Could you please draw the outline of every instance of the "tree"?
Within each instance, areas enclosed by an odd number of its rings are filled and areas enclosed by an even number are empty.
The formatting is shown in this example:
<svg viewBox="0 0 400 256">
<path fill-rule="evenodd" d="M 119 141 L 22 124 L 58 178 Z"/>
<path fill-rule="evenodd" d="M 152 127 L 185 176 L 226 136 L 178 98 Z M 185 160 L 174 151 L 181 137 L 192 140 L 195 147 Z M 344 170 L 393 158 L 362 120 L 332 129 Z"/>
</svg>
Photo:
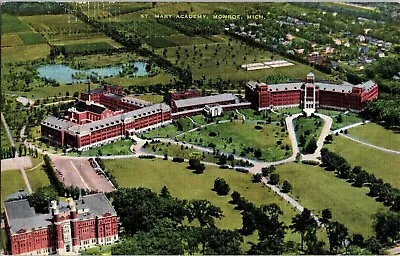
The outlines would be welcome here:
<svg viewBox="0 0 400 256">
<path fill-rule="evenodd" d="M 256 218 L 253 212 L 251 211 L 243 211 L 242 216 L 242 226 L 241 233 L 245 236 L 252 235 L 257 228 L 257 225 Z"/>
<path fill-rule="evenodd" d="M 254 149 L 254 157 L 259 158 L 263 157 L 262 156 L 262 153 L 260 149 L 256 149 L 255 151 Z"/>
<path fill-rule="evenodd" d="M 330 246 L 330 253 L 334 254 L 336 253 L 338 249 L 342 248 L 346 239 L 348 235 L 348 229 L 342 224 L 336 221 L 332 222 L 331 221 L 327 227 L 327 230 L 328 238 Z"/>
<path fill-rule="evenodd" d="M 329 144 L 332 143 L 333 139 L 333 138 L 332 134 L 330 134 L 326 136 L 325 139 L 325 143 Z"/>
<path fill-rule="evenodd" d="M 220 219 L 223 215 L 222 216 L 222 211 L 220 208 L 213 205 L 207 200 L 191 200 L 188 206 L 188 219 L 190 223 L 196 218 L 199 222 L 201 227 L 214 227 L 214 218 L 216 218 Z"/>
<path fill-rule="evenodd" d="M 318 240 L 317 235 L 316 229 L 313 229 L 308 232 L 307 231 L 304 238 L 307 248 L 305 251 L 306 254 L 311 255 L 322 255 L 326 254 L 324 247 L 325 243 L 324 241 Z"/>
<path fill-rule="evenodd" d="M 169 192 L 168 188 L 164 185 L 162 188 L 159 196 L 163 198 L 171 198 L 170 192 Z"/>
<path fill-rule="evenodd" d="M 324 209 L 324 211 L 323 209 L 321 213 L 322 217 L 320 219 L 321 223 L 326 224 L 328 224 L 330 221 L 332 217 L 332 214 L 330 209 Z"/>
<path fill-rule="evenodd" d="M 58 200 L 58 194 L 56 190 L 53 186 L 49 185 L 49 186 L 39 188 L 35 193 L 31 194 L 28 198 L 29 204 L 33 207 L 34 207 L 36 212 L 41 213 L 48 213 L 49 211 L 48 206 L 50 201 L 54 200 Z"/>
<path fill-rule="evenodd" d="M 374 225 L 373 223 L 378 240 L 383 243 L 391 242 L 392 243 L 396 240 L 400 238 L 400 213 L 390 212 L 391 211 L 387 212 L 378 212 L 375 216 Z"/>
<path fill-rule="evenodd" d="M 279 174 L 274 173 L 270 175 L 270 178 L 269 183 L 273 185 L 277 185 L 279 182 Z"/>
<path fill-rule="evenodd" d="M 218 195 L 227 195 L 229 193 L 230 189 L 230 188 L 225 179 L 221 178 L 217 178 L 216 180 L 215 178 L 213 190 L 217 192 Z"/>
<path fill-rule="evenodd" d="M 273 173 L 275 172 L 276 168 L 274 165 L 270 165 L 272 166 L 264 167 L 262 169 L 262 175 L 267 178 Z"/>
<path fill-rule="evenodd" d="M 233 204 L 237 204 L 239 201 L 241 196 L 239 192 L 235 191 L 233 191 L 231 195 L 232 200 L 231 203 Z"/>
<path fill-rule="evenodd" d="M 317 148 L 317 142 L 315 138 L 313 137 L 311 137 L 311 138 L 304 148 L 303 151 L 308 154 L 310 154 L 314 153 Z"/>
<path fill-rule="evenodd" d="M 221 154 L 219 157 L 219 164 L 221 165 L 225 165 L 227 162 L 227 156 L 225 154 Z"/>
<path fill-rule="evenodd" d="M 292 186 L 286 179 L 283 183 L 282 187 L 282 191 L 283 193 L 287 193 L 291 191 L 292 187 Z"/>
<path fill-rule="evenodd" d="M 252 178 L 252 182 L 255 183 L 260 183 L 262 178 L 262 175 L 259 173 L 255 174 L 254 174 Z"/>
<path fill-rule="evenodd" d="M 313 232 L 315 231 L 317 227 L 317 223 L 316 221 L 311 214 L 310 210 L 304 207 L 304 211 L 292 218 L 292 224 L 290 227 L 293 231 L 294 232 L 300 233 L 301 237 L 301 250 L 303 250 L 305 233 L 309 232 Z"/>
</svg>

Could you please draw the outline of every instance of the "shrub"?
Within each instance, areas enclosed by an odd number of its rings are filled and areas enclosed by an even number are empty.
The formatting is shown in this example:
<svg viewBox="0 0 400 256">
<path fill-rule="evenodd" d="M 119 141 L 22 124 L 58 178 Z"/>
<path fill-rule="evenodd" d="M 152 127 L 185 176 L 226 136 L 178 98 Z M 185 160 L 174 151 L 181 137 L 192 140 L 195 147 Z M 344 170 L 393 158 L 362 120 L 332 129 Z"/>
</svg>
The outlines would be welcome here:
<svg viewBox="0 0 400 256">
<path fill-rule="evenodd" d="M 303 160 L 301 161 L 303 164 L 314 165 L 319 165 L 319 162 L 314 160 Z"/>
<path fill-rule="evenodd" d="M 262 126 L 258 125 L 257 124 L 254 128 L 258 130 L 262 130 Z"/>
<path fill-rule="evenodd" d="M 183 158 L 175 157 L 171 160 L 174 162 L 176 162 L 180 163 L 184 162 L 184 159 Z"/>
<path fill-rule="evenodd" d="M 218 195 L 227 195 L 229 193 L 230 189 L 230 188 L 225 179 L 221 178 L 217 178 L 216 180 L 215 178 L 213 190 L 217 192 Z"/>
<path fill-rule="evenodd" d="M 244 168 L 235 168 L 235 171 L 242 173 L 249 173 L 249 170 Z"/>
<path fill-rule="evenodd" d="M 157 156 L 151 155 L 141 155 L 137 158 L 144 159 L 153 159 Z"/>
<path fill-rule="evenodd" d="M 217 133 L 213 131 L 212 130 L 209 134 L 210 137 L 214 137 L 217 136 Z"/>
</svg>

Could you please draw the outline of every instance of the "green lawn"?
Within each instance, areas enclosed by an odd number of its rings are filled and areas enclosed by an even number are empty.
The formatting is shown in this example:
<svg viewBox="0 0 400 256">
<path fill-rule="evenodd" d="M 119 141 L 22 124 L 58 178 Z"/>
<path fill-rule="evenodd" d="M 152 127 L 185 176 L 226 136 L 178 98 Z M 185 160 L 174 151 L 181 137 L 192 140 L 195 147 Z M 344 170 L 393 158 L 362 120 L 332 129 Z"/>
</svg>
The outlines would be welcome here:
<svg viewBox="0 0 400 256">
<path fill-rule="evenodd" d="M 25 170 L 27 176 L 30 184 L 33 191 L 35 191 L 41 187 L 45 186 L 50 185 L 50 182 L 46 174 L 42 168 L 42 166 L 38 166 L 38 167 L 32 170 Z"/>
<path fill-rule="evenodd" d="M 384 127 L 374 123 L 368 123 L 363 125 L 352 128 L 348 130 L 348 134 L 353 137 L 372 144 L 378 146 L 389 149 L 400 151 L 400 133 L 392 130 L 385 129 Z"/>
<path fill-rule="evenodd" d="M 10 147 L 11 145 L 10 141 L 9 140 L 5 130 L 4 127 L 3 123 L 1 121 L 1 144 L 0 144 L 2 148 Z"/>
<path fill-rule="evenodd" d="M 178 131 L 176 126 L 172 124 L 161 127 L 150 131 L 143 134 L 142 135 L 143 138 L 169 138 L 174 137 L 180 133 L 182 132 L 180 131 Z"/>
<path fill-rule="evenodd" d="M 162 95 L 152 94 L 136 94 L 131 96 L 133 97 L 147 101 L 154 103 L 162 103 L 163 101 L 163 97 Z"/>
<path fill-rule="evenodd" d="M 255 120 L 260 121 L 258 120 L 265 121 L 271 121 L 271 122 L 284 120 L 284 116 L 282 115 L 276 114 L 272 112 L 267 110 L 265 111 L 259 111 L 251 109 L 243 109 L 239 110 L 239 112 L 244 115 L 246 120 Z M 239 118 L 242 118 L 241 114 L 240 116 L 239 114 Z"/>
<path fill-rule="evenodd" d="M 5 197 L 13 193 L 17 192 L 21 189 L 23 189 L 27 192 L 26 187 L 21 173 L 20 170 L 11 170 L 9 171 L 5 171 L 1 172 L 1 200 L 2 204 Z"/>
<path fill-rule="evenodd" d="M 331 129 L 332 130 L 340 129 L 340 128 L 353 124 L 363 121 L 363 119 L 359 117 L 358 116 L 356 113 L 349 113 L 341 115 L 342 120 L 340 123 L 340 118 L 337 116 L 333 118 L 333 121 Z"/>
<path fill-rule="evenodd" d="M 292 108 L 284 108 L 276 110 L 277 112 L 282 113 L 288 115 L 294 115 L 292 114 L 302 113 L 303 110 L 299 107 L 294 107 Z"/>
<path fill-rule="evenodd" d="M 150 143 L 145 146 L 145 149 L 149 152 L 154 153 L 152 154 L 164 155 L 166 152 L 168 156 L 173 157 L 178 157 L 186 159 L 195 158 L 202 160 L 200 161 L 214 162 L 214 163 L 218 162 L 218 158 L 215 158 L 212 154 L 208 153 L 204 153 L 188 146 L 184 147 L 186 146 L 181 147 L 181 146 L 175 143 L 153 142 L 155 143 Z"/>
<path fill-rule="evenodd" d="M 313 166 L 301 164 L 295 164 L 293 163 L 277 166 L 277 172 L 280 176 L 280 181 L 288 180 L 293 187 L 292 194 L 304 206 L 319 214 L 324 209 L 328 208 L 332 211 L 334 218 L 349 228 L 350 233 L 360 233 L 367 237 L 373 235 L 373 227 L 372 229 L 373 216 L 380 208 L 384 209 L 383 205 L 365 194 L 370 190 L 363 188 L 358 188 L 352 187 L 350 183 L 336 177 L 334 173 L 328 172 L 317 166 Z"/>
<path fill-rule="evenodd" d="M 382 178 L 386 182 L 391 183 L 394 187 L 400 188 L 400 174 L 399 169 L 400 163 L 400 159 L 399 155 L 387 153 L 373 148 L 365 145 L 360 144 L 342 136 L 334 136 L 333 143 L 326 146 L 331 150 L 339 154 L 345 158 L 352 166 L 358 165 L 365 169 L 367 172 L 375 174 L 378 178 Z"/>
<path fill-rule="evenodd" d="M 290 142 L 286 133 L 286 128 L 272 124 L 266 125 L 259 125 L 262 129 L 255 129 L 255 124 L 239 121 L 233 121 L 233 122 L 214 124 L 186 134 L 177 137 L 178 140 L 208 147 L 213 147 L 214 144 L 216 149 L 224 152 L 231 153 L 255 159 L 254 152 L 253 150 L 260 149 L 262 153 L 262 158 L 266 161 L 274 161 L 286 158 L 291 154 Z M 210 136 L 213 132 L 216 136 Z M 247 151 L 244 149 L 251 148 Z"/>
<path fill-rule="evenodd" d="M 323 122 L 323 120 L 318 117 L 307 117 L 301 116 L 293 120 L 294 127 L 296 135 L 296 138 L 300 148 L 304 148 L 310 142 L 311 138 L 315 138 L 316 142 L 318 139 L 322 128 Z M 301 136 L 302 134 L 305 139 L 304 143 L 302 143 Z"/>
<path fill-rule="evenodd" d="M 92 148 L 86 151 L 79 153 L 79 155 L 84 156 L 98 156 L 100 152 L 102 156 L 111 155 L 131 155 L 132 153 L 130 150 L 130 146 L 132 145 L 132 141 L 128 139 L 124 140 L 121 140 L 108 144 L 98 147 Z M 78 155 L 78 153 L 74 152 L 68 154 L 74 156 Z"/>
<path fill-rule="evenodd" d="M 22 23 L 18 16 L 15 16 L 7 14 L 2 14 L 1 17 L 1 34 L 11 33 L 18 32 L 30 31 L 30 29 L 26 24 Z"/>
<path fill-rule="evenodd" d="M 162 186 L 166 185 L 173 196 L 183 199 L 207 199 L 223 210 L 224 217 L 220 220 L 215 221 L 218 227 L 232 229 L 241 228 L 242 224 L 241 216 L 239 211 L 234 210 L 234 206 L 228 203 L 232 198 L 229 196 L 218 196 L 215 192 L 211 191 L 215 179 L 219 177 L 224 178 L 230 186 L 231 192 L 236 190 L 247 199 L 257 205 L 275 203 L 279 205 L 284 212 L 283 221 L 287 224 L 291 223 L 291 219 L 297 212 L 286 203 L 282 202 L 281 198 L 262 185 L 251 183 L 251 174 L 244 174 L 230 170 L 224 170 L 211 166 L 207 166 L 203 174 L 199 175 L 193 174 L 192 171 L 187 169 L 188 163 L 182 163 L 180 164 L 158 159 L 151 160 L 139 159 L 122 159 L 118 160 L 104 160 L 106 167 L 117 178 L 118 182 L 121 187 L 147 187 L 158 193 L 160 192 Z M 298 236 L 288 231 L 288 238 L 298 240 Z"/>
</svg>

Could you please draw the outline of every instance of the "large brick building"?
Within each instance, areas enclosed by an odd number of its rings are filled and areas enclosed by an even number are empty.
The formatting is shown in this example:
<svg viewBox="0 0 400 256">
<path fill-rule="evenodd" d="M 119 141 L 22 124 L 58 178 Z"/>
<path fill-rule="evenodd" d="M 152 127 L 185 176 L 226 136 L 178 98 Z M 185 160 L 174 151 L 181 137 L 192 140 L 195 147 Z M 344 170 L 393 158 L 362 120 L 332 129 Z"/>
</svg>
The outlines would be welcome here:
<svg viewBox="0 0 400 256">
<path fill-rule="evenodd" d="M 45 255 L 57 253 L 61 255 L 72 254 L 76 254 L 79 250 L 88 248 L 98 245 L 104 245 L 111 244 L 118 241 L 118 216 L 105 195 L 100 193 L 98 194 L 87 195 L 76 201 L 69 198 L 68 203 L 53 201 L 52 200 L 49 213 L 36 213 L 33 207 L 30 206 L 27 199 L 22 199 L 5 202 L 5 223 L 8 243 L 7 248 L 9 254 L 30 255 Z"/>
<path fill-rule="evenodd" d="M 81 94 L 81 101 L 67 111 L 67 116 L 63 119 L 50 116 L 45 119 L 41 124 L 41 139 L 59 147 L 68 147 L 80 150 L 86 150 L 93 146 L 97 146 L 131 136 L 133 134 L 157 127 L 171 122 L 171 110 L 169 106 L 163 103 L 159 104 L 155 104 L 127 96 L 119 95 L 120 91 L 118 87 L 104 86 Z"/>
<path fill-rule="evenodd" d="M 357 85 L 353 85 L 345 82 L 341 85 L 336 85 L 328 83 L 323 83 L 315 82 L 314 74 L 308 73 L 306 82 L 300 83 L 266 84 L 253 81 L 249 81 L 246 85 L 245 92 L 245 99 L 252 103 L 253 107 L 259 110 L 273 108 L 291 107 L 298 106 L 304 108 L 317 108 L 322 107 L 343 110 L 349 110 L 357 112 L 362 110 L 366 103 L 378 97 L 378 85 L 372 81 L 368 81 Z"/>
</svg>

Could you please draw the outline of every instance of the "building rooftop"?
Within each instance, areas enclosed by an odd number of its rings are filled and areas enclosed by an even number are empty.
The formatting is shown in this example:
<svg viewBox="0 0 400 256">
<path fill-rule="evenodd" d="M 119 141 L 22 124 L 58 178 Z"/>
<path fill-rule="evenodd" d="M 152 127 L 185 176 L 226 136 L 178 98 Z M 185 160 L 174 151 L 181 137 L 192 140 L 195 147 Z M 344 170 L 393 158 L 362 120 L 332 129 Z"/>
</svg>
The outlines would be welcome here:
<svg viewBox="0 0 400 256">
<path fill-rule="evenodd" d="M 22 200 L 10 201 L 4 203 L 6 215 L 12 233 L 16 233 L 22 230 L 29 230 L 48 227 L 47 226 L 52 224 L 52 213 L 46 213 L 44 214 L 35 212 L 34 208 L 29 205 L 28 199 L 20 199 Z M 116 217 L 117 214 L 105 195 L 100 193 L 83 196 L 80 200 L 75 201 L 78 214 L 78 219 L 85 219 L 92 218 L 96 216 L 103 216 L 108 213 Z M 61 213 L 69 212 L 70 210 L 65 202 L 60 202 L 58 206 L 60 214 Z"/>
<path fill-rule="evenodd" d="M 269 92 L 270 91 L 272 92 L 277 91 L 281 91 L 296 90 L 300 90 L 303 83 L 283 83 L 281 84 L 274 84 L 268 85 Z"/>
<path fill-rule="evenodd" d="M 30 230 L 34 228 L 39 228 L 46 227 L 51 224 L 51 220 L 52 218 L 51 214 L 36 214 L 34 208 L 29 205 L 28 199 L 24 199 L 15 201 L 5 202 L 4 204 L 6 215 L 8 219 L 8 225 L 9 223 L 11 233 L 16 233 L 21 230 Z"/>
<path fill-rule="evenodd" d="M 74 126 L 69 129 L 70 132 L 78 134 L 83 133 L 90 132 L 103 129 L 104 128 L 111 125 L 112 127 L 116 123 L 120 123 L 127 119 L 136 119 L 156 113 L 161 111 L 165 112 L 170 110 L 170 107 L 164 103 L 159 104 L 155 104 L 150 106 L 135 110 L 125 113 L 113 116 L 89 123 L 82 125 L 78 125 Z"/>
<path fill-rule="evenodd" d="M 98 114 L 102 114 L 106 109 L 106 107 L 99 104 L 97 103 L 80 101 L 74 106 L 76 110 L 80 112 L 87 111 L 92 112 Z"/>
<path fill-rule="evenodd" d="M 123 98 L 124 98 L 124 96 L 112 93 L 105 93 L 104 96 L 119 100 Z"/>
<path fill-rule="evenodd" d="M 177 108 L 187 107 L 205 104 L 210 104 L 218 102 L 236 100 L 234 101 L 238 101 L 238 99 L 235 95 L 226 93 L 225 94 L 221 94 L 203 97 L 189 98 L 190 99 L 174 100 L 175 104 Z"/>
<path fill-rule="evenodd" d="M 41 124 L 52 128 L 60 131 L 65 130 L 66 130 L 71 127 L 76 125 L 75 123 L 62 119 L 52 116 L 50 116 L 43 120 Z"/>
<path fill-rule="evenodd" d="M 152 105 L 152 103 L 150 102 L 139 99 L 133 97 L 127 96 L 126 96 L 121 99 L 122 102 L 130 103 L 129 104 L 141 107 L 146 107 Z"/>
</svg>

